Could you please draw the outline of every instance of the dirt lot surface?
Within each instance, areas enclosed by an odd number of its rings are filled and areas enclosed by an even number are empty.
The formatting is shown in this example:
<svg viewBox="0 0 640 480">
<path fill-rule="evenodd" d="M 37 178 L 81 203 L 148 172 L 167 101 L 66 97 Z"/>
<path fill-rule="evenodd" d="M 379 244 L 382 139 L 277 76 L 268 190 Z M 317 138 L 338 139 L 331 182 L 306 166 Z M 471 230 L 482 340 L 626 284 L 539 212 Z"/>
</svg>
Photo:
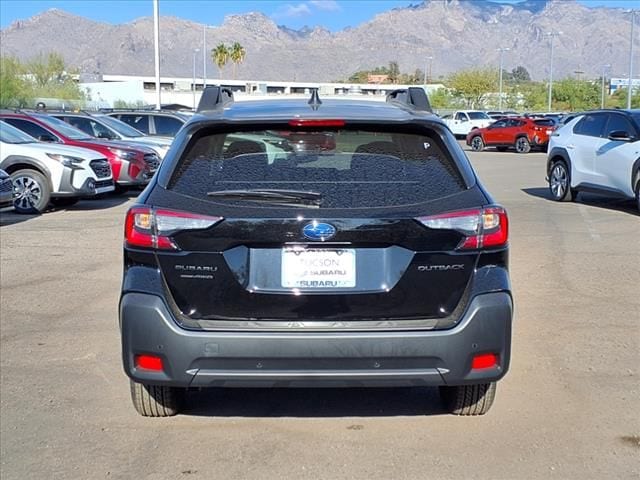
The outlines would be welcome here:
<svg viewBox="0 0 640 480">
<path fill-rule="evenodd" d="M 0 477 L 4 479 L 288 479 L 613 479 L 640 478 L 640 220 L 632 204 L 582 195 L 577 203 L 557 204 L 548 199 L 544 178 L 545 155 L 484 152 L 469 154 L 485 184 L 499 202 L 508 208 L 511 220 L 511 268 L 516 311 L 511 371 L 499 385 L 494 408 L 484 417 L 460 418 L 444 414 L 435 389 L 239 390 L 207 391 L 191 395 L 185 414 L 169 419 L 140 418 L 131 405 L 128 381 L 121 368 L 117 312 L 121 275 L 122 222 L 130 197 L 83 201 L 74 207 L 35 217 L 2 214 L 0 233 L 1 258 L 0 349 Z"/>
</svg>

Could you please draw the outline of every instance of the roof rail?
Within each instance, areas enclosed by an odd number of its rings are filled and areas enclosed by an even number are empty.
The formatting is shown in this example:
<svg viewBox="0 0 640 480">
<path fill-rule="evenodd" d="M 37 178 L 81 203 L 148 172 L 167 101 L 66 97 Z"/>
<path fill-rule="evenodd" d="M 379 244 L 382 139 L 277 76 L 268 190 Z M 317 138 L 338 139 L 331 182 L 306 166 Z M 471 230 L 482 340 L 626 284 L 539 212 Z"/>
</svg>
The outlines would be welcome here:
<svg viewBox="0 0 640 480">
<path fill-rule="evenodd" d="M 233 102 L 233 93 L 231 89 L 219 86 L 209 86 L 204 89 L 197 108 L 198 113 L 209 111 L 213 111 L 221 109 L 226 104 Z"/>
<path fill-rule="evenodd" d="M 410 87 L 406 89 L 397 89 L 387 94 L 386 101 L 392 103 L 398 103 L 420 111 L 425 111 L 433 113 L 428 97 L 424 89 L 420 87 Z"/>
</svg>

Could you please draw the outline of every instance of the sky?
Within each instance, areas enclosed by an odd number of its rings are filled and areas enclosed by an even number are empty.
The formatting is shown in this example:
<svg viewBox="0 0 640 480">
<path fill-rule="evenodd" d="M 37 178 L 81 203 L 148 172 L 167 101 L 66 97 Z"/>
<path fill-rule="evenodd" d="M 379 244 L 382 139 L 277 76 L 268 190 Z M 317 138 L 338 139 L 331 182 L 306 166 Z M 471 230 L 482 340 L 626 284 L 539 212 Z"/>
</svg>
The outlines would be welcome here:
<svg viewBox="0 0 640 480">
<path fill-rule="evenodd" d="M 259 11 L 272 18 L 278 24 L 297 29 L 307 26 L 321 25 L 334 32 L 349 26 L 356 26 L 370 19 L 377 14 L 393 8 L 419 4 L 420 0 L 320 0 L 293 0 L 289 1 L 275 0 L 237 0 L 233 1 L 219 0 L 159 0 L 160 15 L 169 15 L 211 25 L 221 25 L 225 15 Z M 152 16 L 153 0 L 0 0 L 0 28 L 5 28 L 16 20 L 28 18 L 51 8 L 56 8 L 95 20 L 114 24 L 125 23 L 140 17 Z M 577 0 L 588 7 L 640 8 L 640 0 Z M 513 3 L 519 0 L 499 0 L 503 3 Z"/>
</svg>

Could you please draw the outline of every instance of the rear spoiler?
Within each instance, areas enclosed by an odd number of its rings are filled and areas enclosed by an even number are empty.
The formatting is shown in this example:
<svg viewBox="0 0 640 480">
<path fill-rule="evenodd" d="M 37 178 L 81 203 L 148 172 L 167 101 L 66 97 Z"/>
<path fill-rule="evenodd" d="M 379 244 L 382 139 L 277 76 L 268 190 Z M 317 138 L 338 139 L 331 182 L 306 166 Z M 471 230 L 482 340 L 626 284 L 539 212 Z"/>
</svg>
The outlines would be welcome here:
<svg viewBox="0 0 640 480">
<path fill-rule="evenodd" d="M 387 94 L 386 101 L 390 103 L 395 103 L 403 105 L 418 111 L 425 111 L 431 113 L 433 113 L 426 91 L 420 87 L 409 87 L 407 88 L 394 90 Z"/>
<path fill-rule="evenodd" d="M 209 86 L 204 89 L 196 111 L 200 113 L 220 110 L 227 104 L 234 102 L 233 93 L 231 89 L 219 86 Z"/>
</svg>

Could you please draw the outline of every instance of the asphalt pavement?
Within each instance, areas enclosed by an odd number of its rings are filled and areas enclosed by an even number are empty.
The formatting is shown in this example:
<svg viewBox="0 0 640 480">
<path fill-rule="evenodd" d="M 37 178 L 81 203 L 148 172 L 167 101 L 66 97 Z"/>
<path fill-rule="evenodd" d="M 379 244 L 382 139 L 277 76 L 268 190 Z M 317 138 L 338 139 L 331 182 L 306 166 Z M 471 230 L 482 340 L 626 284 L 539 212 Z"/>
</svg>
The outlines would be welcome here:
<svg viewBox="0 0 640 480">
<path fill-rule="evenodd" d="M 511 270 L 516 309 L 511 370 L 499 386 L 493 409 L 484 417 L 456 417 L 444 413 L 434 388 L 386 389 L 209 390 L 191 394 L 184 414 L 168 419 L 140 418 L 131 405 L 128 380 L 121 367 L 117 311 L 122 265 L 121 249 L 124 214 L 133 197 L 124 196 L 82 201 L 73 207 L 36 216 L 0 215 L 0 476 L 3 480 L 46 479 L 494 479 L 640 479 L 640 219 L 632 203 L 581 194 L 578 203 L 555 203 L 549 199 L 544 180 L 545 154 L 524 154 L 488 152 L 468 153 L 487 188 L 509 210 L 511 231 Z"/>
</svg>

